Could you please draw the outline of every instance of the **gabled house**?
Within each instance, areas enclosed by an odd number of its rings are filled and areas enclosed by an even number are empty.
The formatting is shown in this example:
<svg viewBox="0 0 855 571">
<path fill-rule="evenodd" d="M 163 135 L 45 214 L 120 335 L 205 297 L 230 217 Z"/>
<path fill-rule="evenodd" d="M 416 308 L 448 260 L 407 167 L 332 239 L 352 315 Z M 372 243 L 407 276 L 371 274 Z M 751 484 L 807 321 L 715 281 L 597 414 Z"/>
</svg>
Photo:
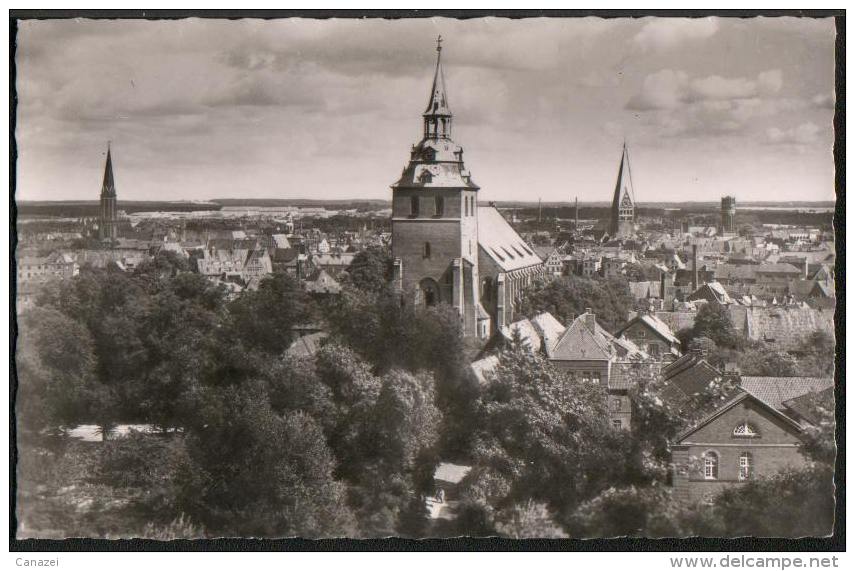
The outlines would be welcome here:
<svg viewBox="0 0 855 571">
<path fill-rule="evenodd" d="M 680 341 L 671 330 L 669 326 L 653 314 L 645 313 L 640 313 L 633 318 L 616 333 L 616 337 L 628 339 L 652 357 L 667 361 L 674 360 L 680 356 Z"/>
<path fill-rule="evenodd" d="M 740 390 L 734 397 L 677 436 L 672 445 L 673 483 L 676 498 L 686 501 L 708 500 L 729 487 L 742 484 L 758 477 L 770 475 L 789 467 L 798 468 L 806 463 L 799 451 L 803 429 L 798 422 L 748 391 Z"/>
<path fill-rule="evenodd" d="M 629 429 L 631 420 L 631 405 L 628 392 L 634 382 L 647 378 L 652 379 L 659 373 L 658 368 L 646 353 L 638 348 L 631 340 L 613 336 L 598 324 L 594 313 L 589 309 L 572 322 L 548 351 L 549 360 L 558 368 L 583 381 L 601 384 L 607 387 L 609 398 L 610 423 L 617 429 Z"/>
</svg>

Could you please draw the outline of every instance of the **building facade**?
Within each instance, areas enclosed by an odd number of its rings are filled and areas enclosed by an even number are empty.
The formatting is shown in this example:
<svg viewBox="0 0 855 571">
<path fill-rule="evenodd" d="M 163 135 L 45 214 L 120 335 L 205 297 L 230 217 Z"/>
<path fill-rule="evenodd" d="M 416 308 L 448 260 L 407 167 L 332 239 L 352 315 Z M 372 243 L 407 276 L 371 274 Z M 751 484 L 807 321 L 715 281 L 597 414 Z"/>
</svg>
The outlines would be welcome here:
<svg viewBox="0 0 855 571">
<path fill-rule="evenodd" d="M 700 501 L 709 499 L 729 487 L 743 484 L 760 476 L 770 475 L 785 469 L 802 467 L 805 461 L 800 451 L 802 428 L 797 422 L 748 392 L 742 392 L 697 425 L 680 435 L 672 447 L 673 483 L 676 498 L 686 501 Z"/>
</svg>

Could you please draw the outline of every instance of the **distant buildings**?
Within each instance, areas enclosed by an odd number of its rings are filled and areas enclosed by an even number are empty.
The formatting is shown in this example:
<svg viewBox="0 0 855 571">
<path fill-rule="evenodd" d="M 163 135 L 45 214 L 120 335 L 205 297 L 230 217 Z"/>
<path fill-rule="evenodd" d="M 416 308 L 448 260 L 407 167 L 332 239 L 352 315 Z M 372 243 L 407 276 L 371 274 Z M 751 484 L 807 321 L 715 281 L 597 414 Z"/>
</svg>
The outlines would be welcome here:
<svg viewBox="0 0 855 571">
<path fill-rule="evenodd" d="M 245 282 L 249 282 L 253 278 L 259 278 L 271 273 L 273 270 L 271 258 L 266 247 L 260 245 L 258 239 L 213 239 L 208 241 L 202 252 L 203 257 L 197 261 L 198 270 L 200 274 L 210 277 L 216 277 L 224 279 L 233 279 L 238 278 Z"/>
</svg>

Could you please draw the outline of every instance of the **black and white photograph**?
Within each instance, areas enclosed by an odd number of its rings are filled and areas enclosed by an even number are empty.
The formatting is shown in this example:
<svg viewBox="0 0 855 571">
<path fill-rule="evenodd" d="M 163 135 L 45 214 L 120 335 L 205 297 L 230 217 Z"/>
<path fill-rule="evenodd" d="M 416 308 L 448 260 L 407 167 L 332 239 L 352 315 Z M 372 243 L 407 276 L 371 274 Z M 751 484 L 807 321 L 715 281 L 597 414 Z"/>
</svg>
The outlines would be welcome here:
<svg viewBox="0 0 855 571">
<path fill-rule="evenodd" d="M 145 540 L 143 547 L 177 539 L 446 540 L 489 538 L 525 549 L 525 540 L 815 538 L 820 551 L 840 540 L 838 419 L 842 419 L 843 281 L 843 133 L 841 12 L 755 15 L 450 15 L 370 13 L 337 17 L 192 14 L 10 14 L 10 541 L 38 549 L 40 540 Z"/>
</svg>

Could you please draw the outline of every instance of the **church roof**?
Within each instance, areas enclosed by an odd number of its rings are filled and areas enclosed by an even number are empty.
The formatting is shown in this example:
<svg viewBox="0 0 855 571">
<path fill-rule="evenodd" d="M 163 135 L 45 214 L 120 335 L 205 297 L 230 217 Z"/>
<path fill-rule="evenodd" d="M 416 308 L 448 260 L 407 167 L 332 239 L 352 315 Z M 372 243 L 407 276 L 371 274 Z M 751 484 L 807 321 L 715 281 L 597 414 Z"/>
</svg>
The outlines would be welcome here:
<svg viewBox="0 0 855 571">
<path fill-rule="evenodd" d="M 541 259 L 524 241 L 499 212 L 495 207 L 491 206 L 484 207 L 478 206 L 478 240 L 480 248 L 505 272 L 544 263 Z"/>
</svg>

